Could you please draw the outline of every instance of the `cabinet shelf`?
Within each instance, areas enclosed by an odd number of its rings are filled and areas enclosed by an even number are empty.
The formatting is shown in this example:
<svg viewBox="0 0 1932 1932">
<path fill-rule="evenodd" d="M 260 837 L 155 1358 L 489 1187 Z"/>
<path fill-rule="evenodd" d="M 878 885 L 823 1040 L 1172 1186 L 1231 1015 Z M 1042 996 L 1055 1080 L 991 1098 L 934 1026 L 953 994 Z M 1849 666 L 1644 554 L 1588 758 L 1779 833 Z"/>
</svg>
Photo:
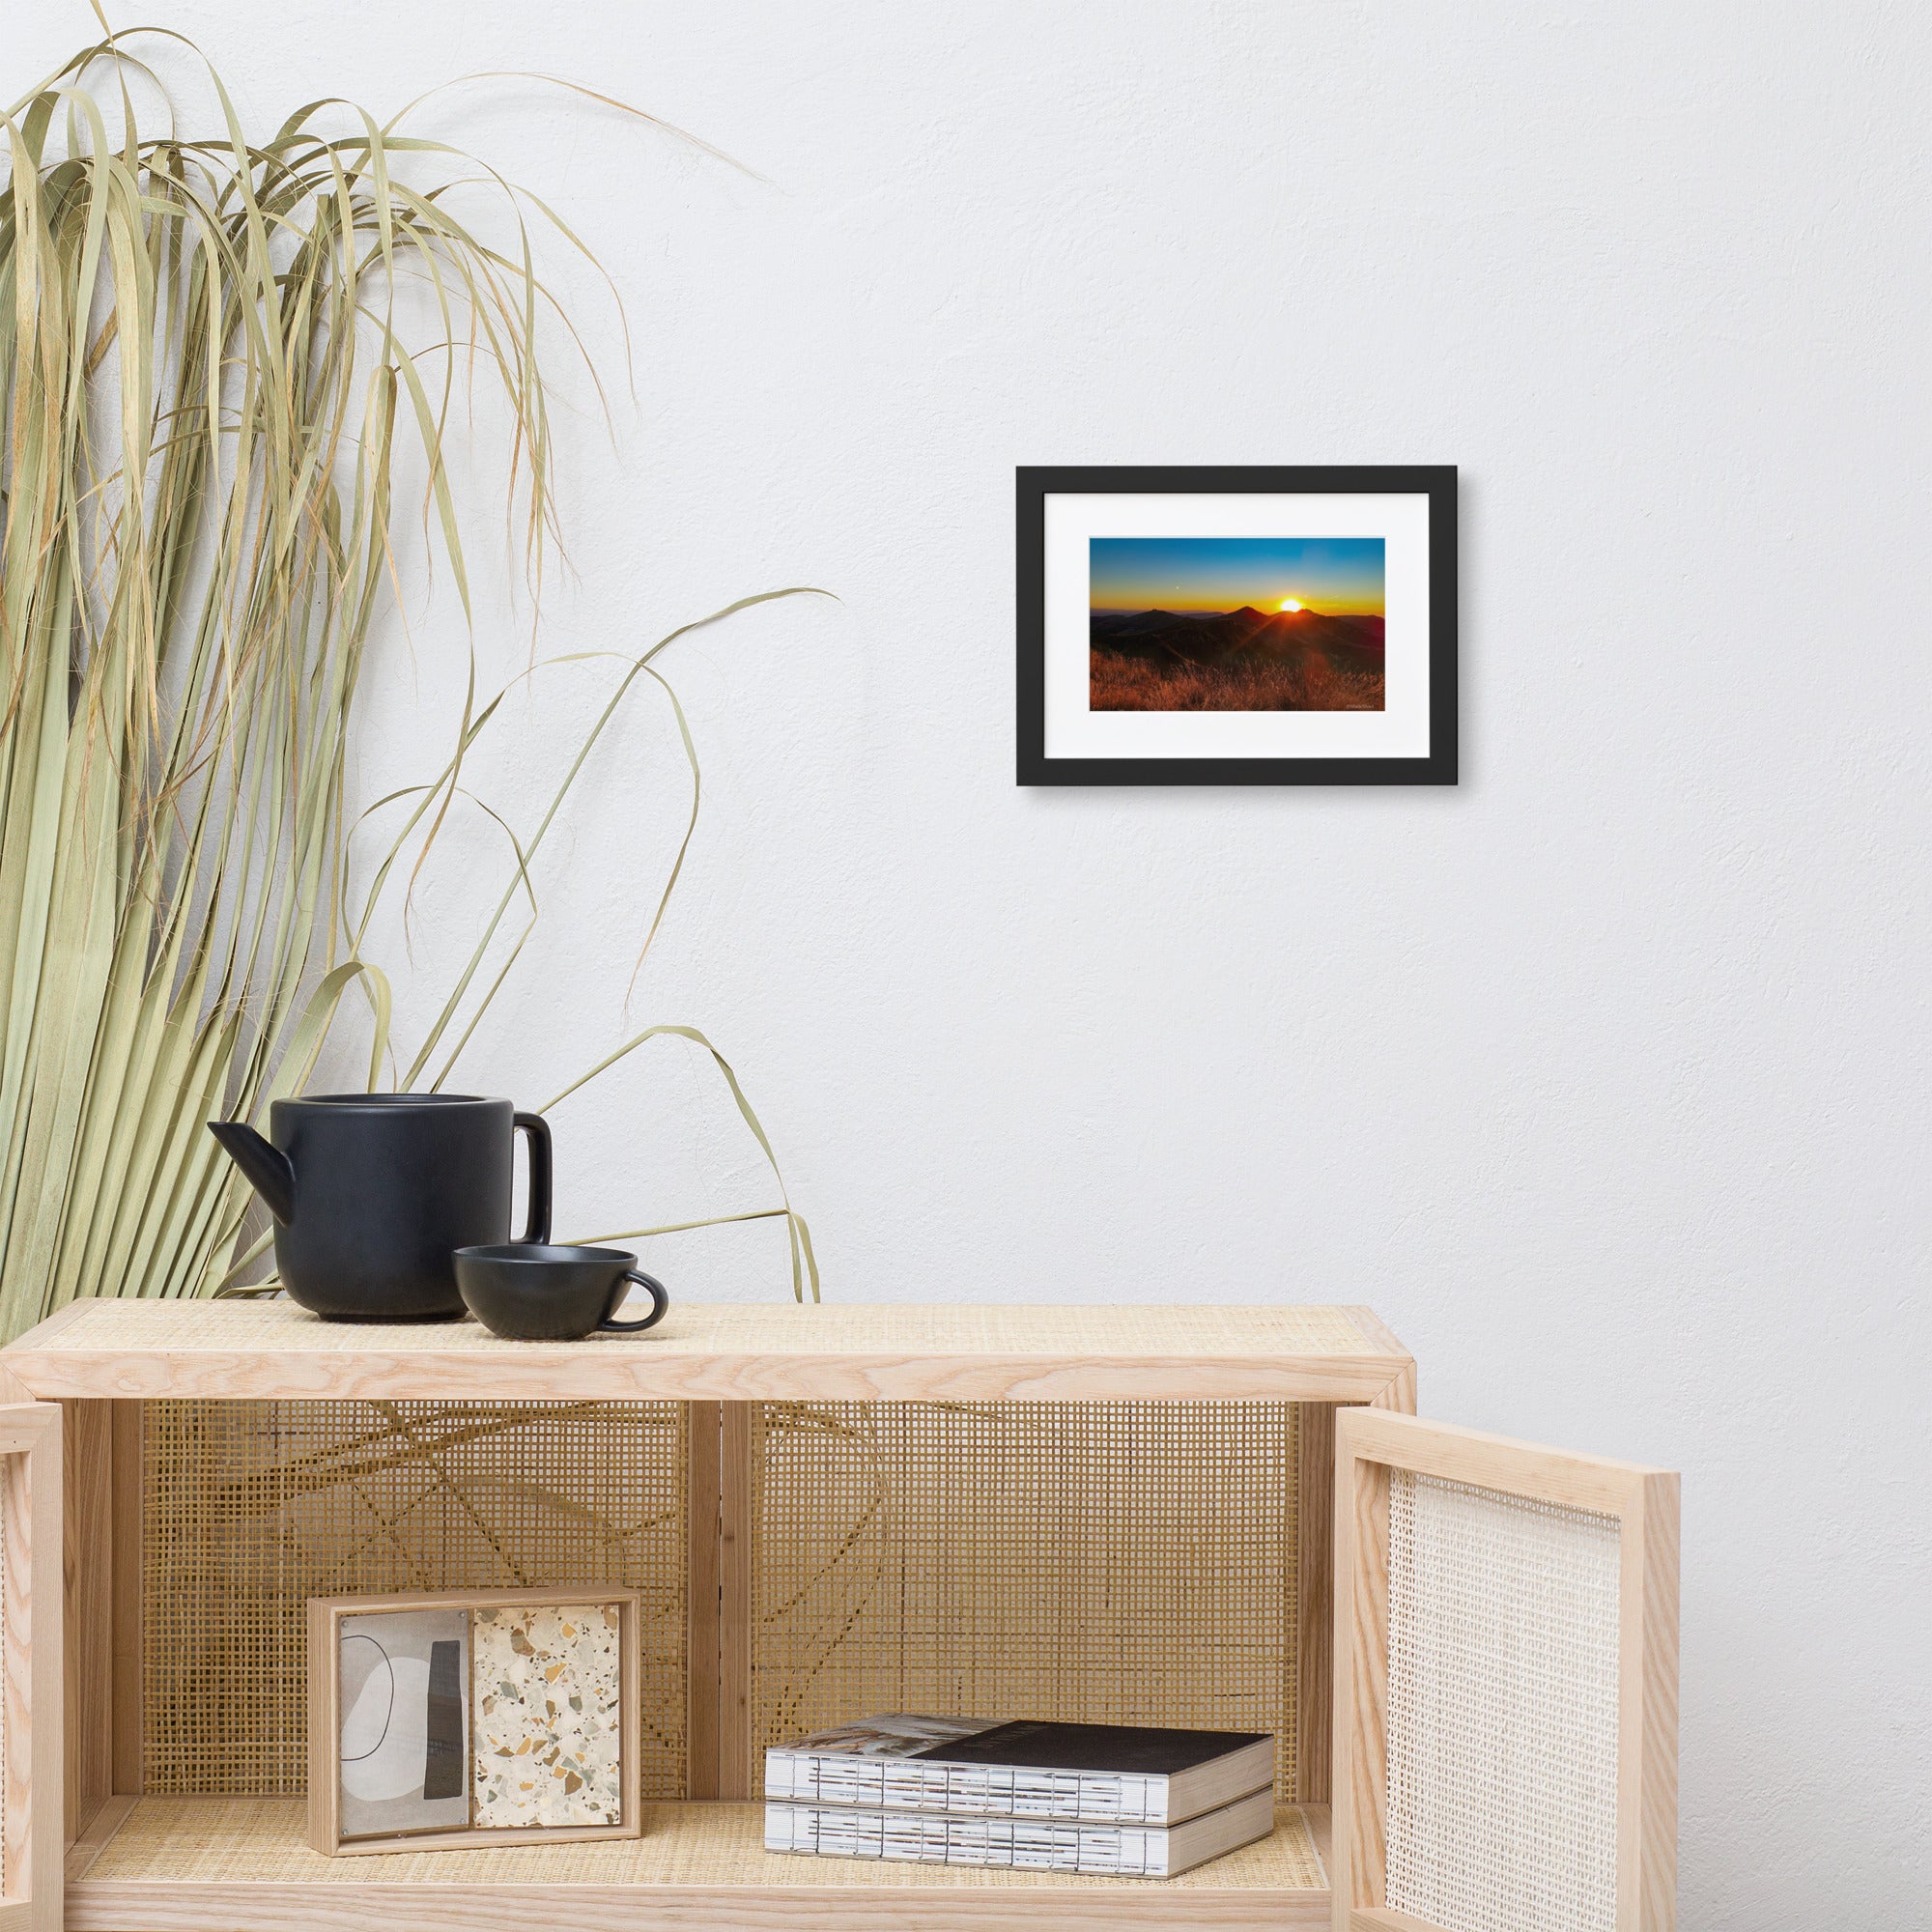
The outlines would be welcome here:
<svg viewBox="0 0 1932 1932">
<path fill-rule="evenodd" d="M 499 1341 L 470 1321 L 400 1325 L 327 1324 L 289 1302 L 99 1300 L 73 1302 L 0 1353 L 0 1363 L 36 1398 L 382 1400 L 755 1401 L 1270 1400 L 1368 1404 L 1413 1372 L 1412 1359 L 1369 1309 L 1342 1307 L 1078 1307 L 737 1304 L 678 1306 L 646 1337 L 564 1345 Z"/>
<path fill-rule="evenodd" d="M 305 1846 L 302 1802 L 289 1799 L 145 1798 L 110 1800 L 69 1856 L 66 1903 L 68 1932 L 363 1932 L 384 1916 L 461 1932 L 527 1927 L 547 1916 L 575 1932 L 634 1932 L 640 1923 L 670 1923 L 697 1932 L 857 1932 L 857 1928 L 969 1932 L 1034 1922 L 1063 1927 L 1290 1928 L 1328 1924 L 1326 1807 L 1281 1807 L 1273 1836 L 1171 1880 L 1154 1881 L 767 1855 L 759 1804 L 706 1803 L 646 1805 L 640 1839 L 331 1859 Z"/>
</svg>

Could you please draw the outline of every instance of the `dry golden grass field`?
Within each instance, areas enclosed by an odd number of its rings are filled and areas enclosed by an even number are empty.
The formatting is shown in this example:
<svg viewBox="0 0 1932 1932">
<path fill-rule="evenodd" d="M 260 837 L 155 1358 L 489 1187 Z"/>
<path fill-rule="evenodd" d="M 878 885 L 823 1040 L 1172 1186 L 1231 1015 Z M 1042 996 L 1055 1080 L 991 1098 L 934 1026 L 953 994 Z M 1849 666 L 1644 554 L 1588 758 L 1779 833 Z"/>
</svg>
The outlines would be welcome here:
<svg viewBox="0 0 1932 1932">
<path fill-rule="evenodd" d="M 1378 711 L 1384 708 L 1384 673 L 1380 668 L 1342 668 L 1316 651 L 1289 659 L 1239 658 L 1212 665 L 1131 655 L 1094 647 L 1090 652 L 1090 707 L 1095 711 L 1154 710 L 1271 710 Z"/>
</svg>

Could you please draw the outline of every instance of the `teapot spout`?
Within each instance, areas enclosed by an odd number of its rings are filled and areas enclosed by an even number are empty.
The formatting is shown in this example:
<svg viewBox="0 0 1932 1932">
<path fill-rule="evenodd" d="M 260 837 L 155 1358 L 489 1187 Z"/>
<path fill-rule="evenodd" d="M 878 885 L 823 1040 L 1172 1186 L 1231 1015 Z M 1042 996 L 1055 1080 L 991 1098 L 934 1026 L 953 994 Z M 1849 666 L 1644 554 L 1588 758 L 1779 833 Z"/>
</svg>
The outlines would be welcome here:
<svg viewBox="0 0 1932 1932">
<path fill-rule="evenodd" d="M 295 1210 L 295 1175 L 290 1159 L 248 1124 L 239 1122 L 208 1122 L 209 1130 L 235 1161 L 278 1222 L 285 1225 L 292 1221 Z"/>
</svg>

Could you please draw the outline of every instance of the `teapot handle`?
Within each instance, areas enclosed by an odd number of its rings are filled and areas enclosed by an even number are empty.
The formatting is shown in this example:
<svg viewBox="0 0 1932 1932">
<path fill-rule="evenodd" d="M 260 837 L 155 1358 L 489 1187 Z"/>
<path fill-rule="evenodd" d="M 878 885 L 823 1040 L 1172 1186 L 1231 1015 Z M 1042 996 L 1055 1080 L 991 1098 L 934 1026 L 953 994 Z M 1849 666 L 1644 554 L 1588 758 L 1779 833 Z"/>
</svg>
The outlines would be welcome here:
<svg viewBox="0 0 1932 1932">
<path fill-rule="evenodd" d="M 551 1241 L 552 1222 L 552 1147 L 548 1124 L 540 1114 L 520 1112 L 514 1113 L 514 1131 L 521 1131 L 528 1136 L 528 1180 L 526 1228 L 519 1239 L 523 1244 L 547 1244 Z"/>
</svg>

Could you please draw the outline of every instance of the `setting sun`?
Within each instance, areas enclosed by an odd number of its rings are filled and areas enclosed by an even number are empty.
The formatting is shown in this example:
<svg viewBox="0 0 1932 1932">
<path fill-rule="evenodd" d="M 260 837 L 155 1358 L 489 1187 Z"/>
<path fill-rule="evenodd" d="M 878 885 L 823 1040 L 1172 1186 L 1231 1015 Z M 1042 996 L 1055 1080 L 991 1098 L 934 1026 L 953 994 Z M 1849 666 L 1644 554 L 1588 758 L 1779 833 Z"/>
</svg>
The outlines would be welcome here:
<svg viewBox="0 0 1932 1932">
<path fill-rule="evenodd" d="M 1300 602 L 1293 598 L 1287 598 L 1282 600 L 1279 606 L 1280 611 L 1292 613 L 1301 611 L 1302 606 Z"/>
</svg>

